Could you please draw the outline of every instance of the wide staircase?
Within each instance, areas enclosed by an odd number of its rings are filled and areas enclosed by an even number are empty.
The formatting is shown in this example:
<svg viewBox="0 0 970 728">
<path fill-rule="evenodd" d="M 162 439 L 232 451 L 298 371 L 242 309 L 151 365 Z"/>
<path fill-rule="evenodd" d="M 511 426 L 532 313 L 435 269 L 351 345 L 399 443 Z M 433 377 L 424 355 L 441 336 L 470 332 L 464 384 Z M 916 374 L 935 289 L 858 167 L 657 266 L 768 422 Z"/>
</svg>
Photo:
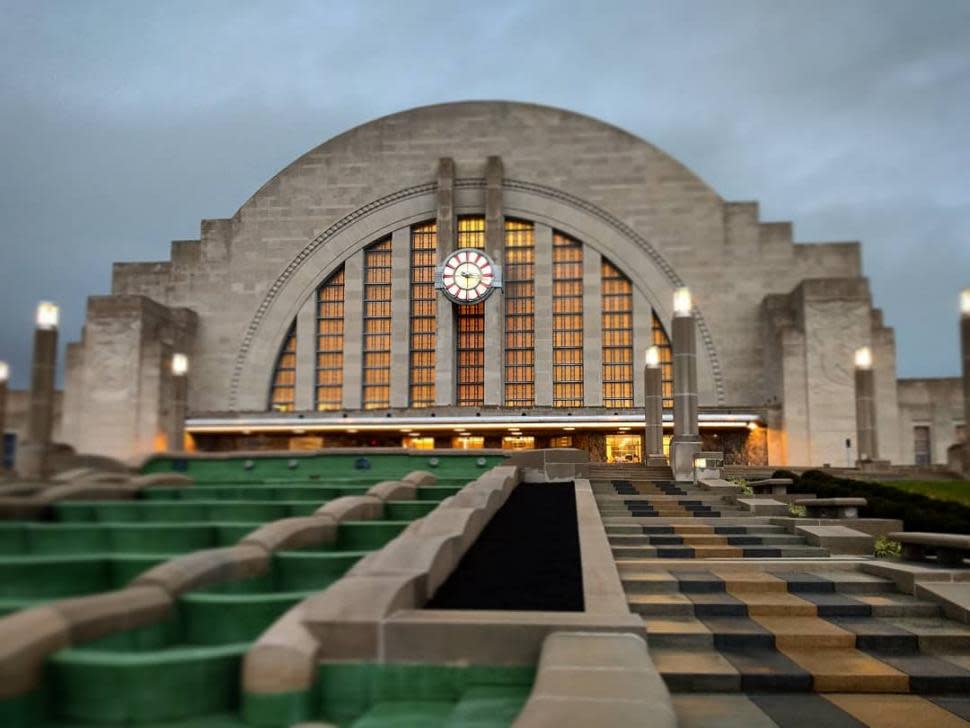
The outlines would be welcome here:
<svg viewBox="0 0 970 728">
<path fill-rule="evenodd" d="M 970 725 L 970 626 L 944 618 L 938 604 L 901 593 L 892 580 L 860 571 L 858 557 L 833 557 L 767 518 L 754 516 L 699 487 L 671 483 L 669 470 L 597 465 L 591 469 L 591 482 L 632 613 L 642 615 L 652 659 L 672 693 L 681 726 L 947 726 Z"/>
</svg>

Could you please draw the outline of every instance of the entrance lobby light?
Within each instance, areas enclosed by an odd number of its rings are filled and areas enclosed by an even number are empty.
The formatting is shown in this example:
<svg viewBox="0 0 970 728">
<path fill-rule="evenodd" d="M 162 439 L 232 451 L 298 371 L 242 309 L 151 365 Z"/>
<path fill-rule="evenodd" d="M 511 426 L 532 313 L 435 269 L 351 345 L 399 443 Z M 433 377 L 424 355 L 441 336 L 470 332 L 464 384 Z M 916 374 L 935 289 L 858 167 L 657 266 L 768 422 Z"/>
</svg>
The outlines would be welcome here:
<svg viewBox="0 0 970 728">
<path fill-rule="evenodd" d="M 36 311 L 36 325 L 38 329 L 45 330 L 53 330 L 57 328 L 59 323 L 59 309 L 57 305 L 50 302 L 43 301 L 38 304 Z"/>
<path fill-rule="evenodd" d="M 689 289 L 685 287 L 680 287 L 674 293 L 673 302 L 674 316 L 690 316 L 692 309 L 692 298 Z"/>
<path fill-rule="evenodd" d="M 658 346 L 651 346 L 646 349 L 645 358 L 645 365 L 649 368 L 658 368 L 660 365 L 660 351 Z"/>
<path fill-rule="evenodd" d="M 188 373 L 188 366 L 189 368 L 188 357 L 182 353 L 175 353 L 172 357 L 172 374 L 179 377 L 184 376 Z"/>
<path fill-rule="evenodd" d="M 970 317 L 970 288 L 969 288 L 962 291 L 961 296 L 961 302 L 960 306 L 962 315 L 966 317 Z"/>
<path fill-rule="evenodd" d="M 0 361 L 0 384 L 4 384 L 8 381 L 9 375 L 9 365 L 5 361 Z"/>
<path fill-rule="evenodd" d="M 859 369 L 871 369 L 873 365 L 873 359 L 871 349 L 868 347 L 861 347 L 855 351 L 855 358 L 854 356 L 855 367 Z"/>
</svg>

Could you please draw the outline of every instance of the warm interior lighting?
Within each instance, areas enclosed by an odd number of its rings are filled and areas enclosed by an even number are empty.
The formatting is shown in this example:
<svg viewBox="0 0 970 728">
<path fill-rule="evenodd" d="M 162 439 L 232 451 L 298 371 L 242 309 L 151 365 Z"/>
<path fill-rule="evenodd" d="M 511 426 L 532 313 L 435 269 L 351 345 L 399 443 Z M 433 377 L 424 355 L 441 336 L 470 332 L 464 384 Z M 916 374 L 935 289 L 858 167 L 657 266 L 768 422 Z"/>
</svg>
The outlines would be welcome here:
<svg viewBox="0 0 970 728">
<path fill-rule="evenodd" d="M 868 347 L 862 347 L 856 350 L 854 359 L 856 368 L 863 369 L 871 369 L 873 364 L 873 359 L 871 349 Z"/>
<path fill-rule="evenodd" d="M 358 430 L 354 428 L 350 428 L 345 431 L 349 434 L 353 434 L 358 433 Z"/>
<path fill-rule="evenodd" d="M 683 287 L 677 289 L 674 294 L 673 300 L 674 316 L 687 316 L 691 315 L 692 307 L 692 300 L 689 288 Z"/>
<path fill-rule="evenodd" d="M 970 316 L 970 288 L 963 290 L 961 296 L 961 311 L 964 316 Z"/>
<path fill-rule="evenodd" d="M 172 357 L 172 362 L 171 366 L 173 375 L 178 376 L 184 376 L 187 374 L 189 365 L 188 362 L 188 357 L 182 353 L 175 353 Z"/>
<path fill-rule="evenodd" d="M 562 429 L 565 431 L 574 431 L 575 429 L 575 427 L 563 427 Z"/>
<path fill-rule="evenodd" d="M 750 431 L 754 431 L 758 429 L 758 424 L 754 422 L 750 422 L 747 426 Z"/>
<path fill-rule="evenodd" d="M 645 358 L 645 365 L 649 368 L 658 368 L 660 365 L 660 349 L 656 346 L 651 346 L 646 349 Z"/>
<path fill-rule="evenodd" d="M 59 309 L 56 304 L 49 302 L 40 302 L 37 307 L 36 312 L 36 325 L 38 329 L 47 330 L 52 330 L 58 328 L 59 318 Z"/>
<path fill-rule="evenodd" d="M 9 375 L 9 366 L 6 362 L 0 361 L 0 384 L 4 384 L 8 381 Z"/>
<path fill-rule="evenodd" d="M 705 469 L 707 465 L 706 458 L 697 458 L 694 462 L 695 468 Z"/>
</svg>

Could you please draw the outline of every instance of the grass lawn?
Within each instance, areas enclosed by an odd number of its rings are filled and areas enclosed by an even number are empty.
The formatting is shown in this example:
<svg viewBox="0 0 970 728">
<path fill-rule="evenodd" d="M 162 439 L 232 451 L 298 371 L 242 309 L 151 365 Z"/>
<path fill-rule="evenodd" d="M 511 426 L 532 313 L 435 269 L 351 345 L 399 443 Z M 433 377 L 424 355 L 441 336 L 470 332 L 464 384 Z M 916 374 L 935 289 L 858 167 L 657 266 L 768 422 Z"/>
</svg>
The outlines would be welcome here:
<svg viewBox="0 0 970 728">
<path fill-rule="evenodd" d="M 897 481 L 883 481 L 881 485 L 897 488 L 912 493 L 923 495 L 934 499 L 958 502 L 964 505 L 970 506 L 970 481 L 965 480 L 933 481 L 905 480 Z"/>
</svg>

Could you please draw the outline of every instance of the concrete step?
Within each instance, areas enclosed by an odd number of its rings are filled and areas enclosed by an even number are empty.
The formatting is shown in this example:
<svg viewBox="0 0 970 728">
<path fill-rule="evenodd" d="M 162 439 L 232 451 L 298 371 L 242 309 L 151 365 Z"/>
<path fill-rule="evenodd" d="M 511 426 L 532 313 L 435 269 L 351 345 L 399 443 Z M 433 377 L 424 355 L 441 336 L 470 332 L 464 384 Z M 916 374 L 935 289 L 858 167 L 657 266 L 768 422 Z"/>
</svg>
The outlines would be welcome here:
<svg viewBox="0 0 970 728">
<path fill-rule="evenodd" d="M 787 535 L 788 531 L 784 527 L 754 522 L 749 525 L 737 526 L 690 523 L 683 525 L 670 525 L 606 524 L 606 531 L 607 535 L 633 534 L 639 535 L 668 534 L 688 535 L 693 534 L 742 535 L 767 535 L 772 534 Z"/>
<path fill-rule="evenodd" d="M 837 692 L 866 693 L 907 693 L 911 687 L 908 675 L 889 664 L 864 652 L 850 648 L 790 648 L 779 650 L 768 648 L 741 649 L 733 648 L 716 649 L 700 647 L 658 647 L 651 650 L 651 657 L 668 686 L 674 692 L 746 691 Z"/>
<path fill-rule="evenodd" d="M 791 728 L 797 726 L 934 726 L 938 728 L 966 726 L 967 714 L 966 699 L 932 699 L 910 694 L 836 694 L 820 695 L 809 693 L 774 692 L 730 693 L 699 693 L 674 693 L 672 700 L 679 725 L 697 728 Z"/>
<path fill-rule="evenodd" d="M 697 545 L 768 546 L 793 545 L 807 545 L 803 537 L 787 534 L 728 534 L 724 535 L 714 534 L 676 534 L 667 534 L 640 535 L 634 534 L 608 534 L 608 540 L 612 545 L 623 546 Z"/>
<path fill-rule="evenodd" d="M 634 559 L 692 559 L 769 558 L 820 558 L 829 556 L 828 550 L 806 545 L 781 545 L 777 546 L 765 545 L 739 546 L 715 545 L 702 545 L 692 546 L 685 545 L 681 546 L 612 546 L 613 557 L 618 561 Z"/>
<path fill-rule="evenodd" d="M 821 618 L 845 622 L 845 630 L 854 634 L 868 635 L 870 641 L 867 645 L 877 647 L 895 643 L 892 637 L 908 636 L 919 641 L 920 649 L 966 650 L 970 645 L 970 627 L 941 618 L 938 605 L 920 601 L 906 595 L 861 595 L 854 597 L 837 593 L 793 594 L 788 592 L 747 590 L 735 588 L 730 592 L 699 591 L 701 584 L 689 586 L 698 590 L 684 593 L 661 581 L 651 583 L 633 578 L 623 579 L 631 612 L 661 617 L 690 616 L 702 619 L 725 617 L 761 620 L 767 618 Z"/>
</svg>

